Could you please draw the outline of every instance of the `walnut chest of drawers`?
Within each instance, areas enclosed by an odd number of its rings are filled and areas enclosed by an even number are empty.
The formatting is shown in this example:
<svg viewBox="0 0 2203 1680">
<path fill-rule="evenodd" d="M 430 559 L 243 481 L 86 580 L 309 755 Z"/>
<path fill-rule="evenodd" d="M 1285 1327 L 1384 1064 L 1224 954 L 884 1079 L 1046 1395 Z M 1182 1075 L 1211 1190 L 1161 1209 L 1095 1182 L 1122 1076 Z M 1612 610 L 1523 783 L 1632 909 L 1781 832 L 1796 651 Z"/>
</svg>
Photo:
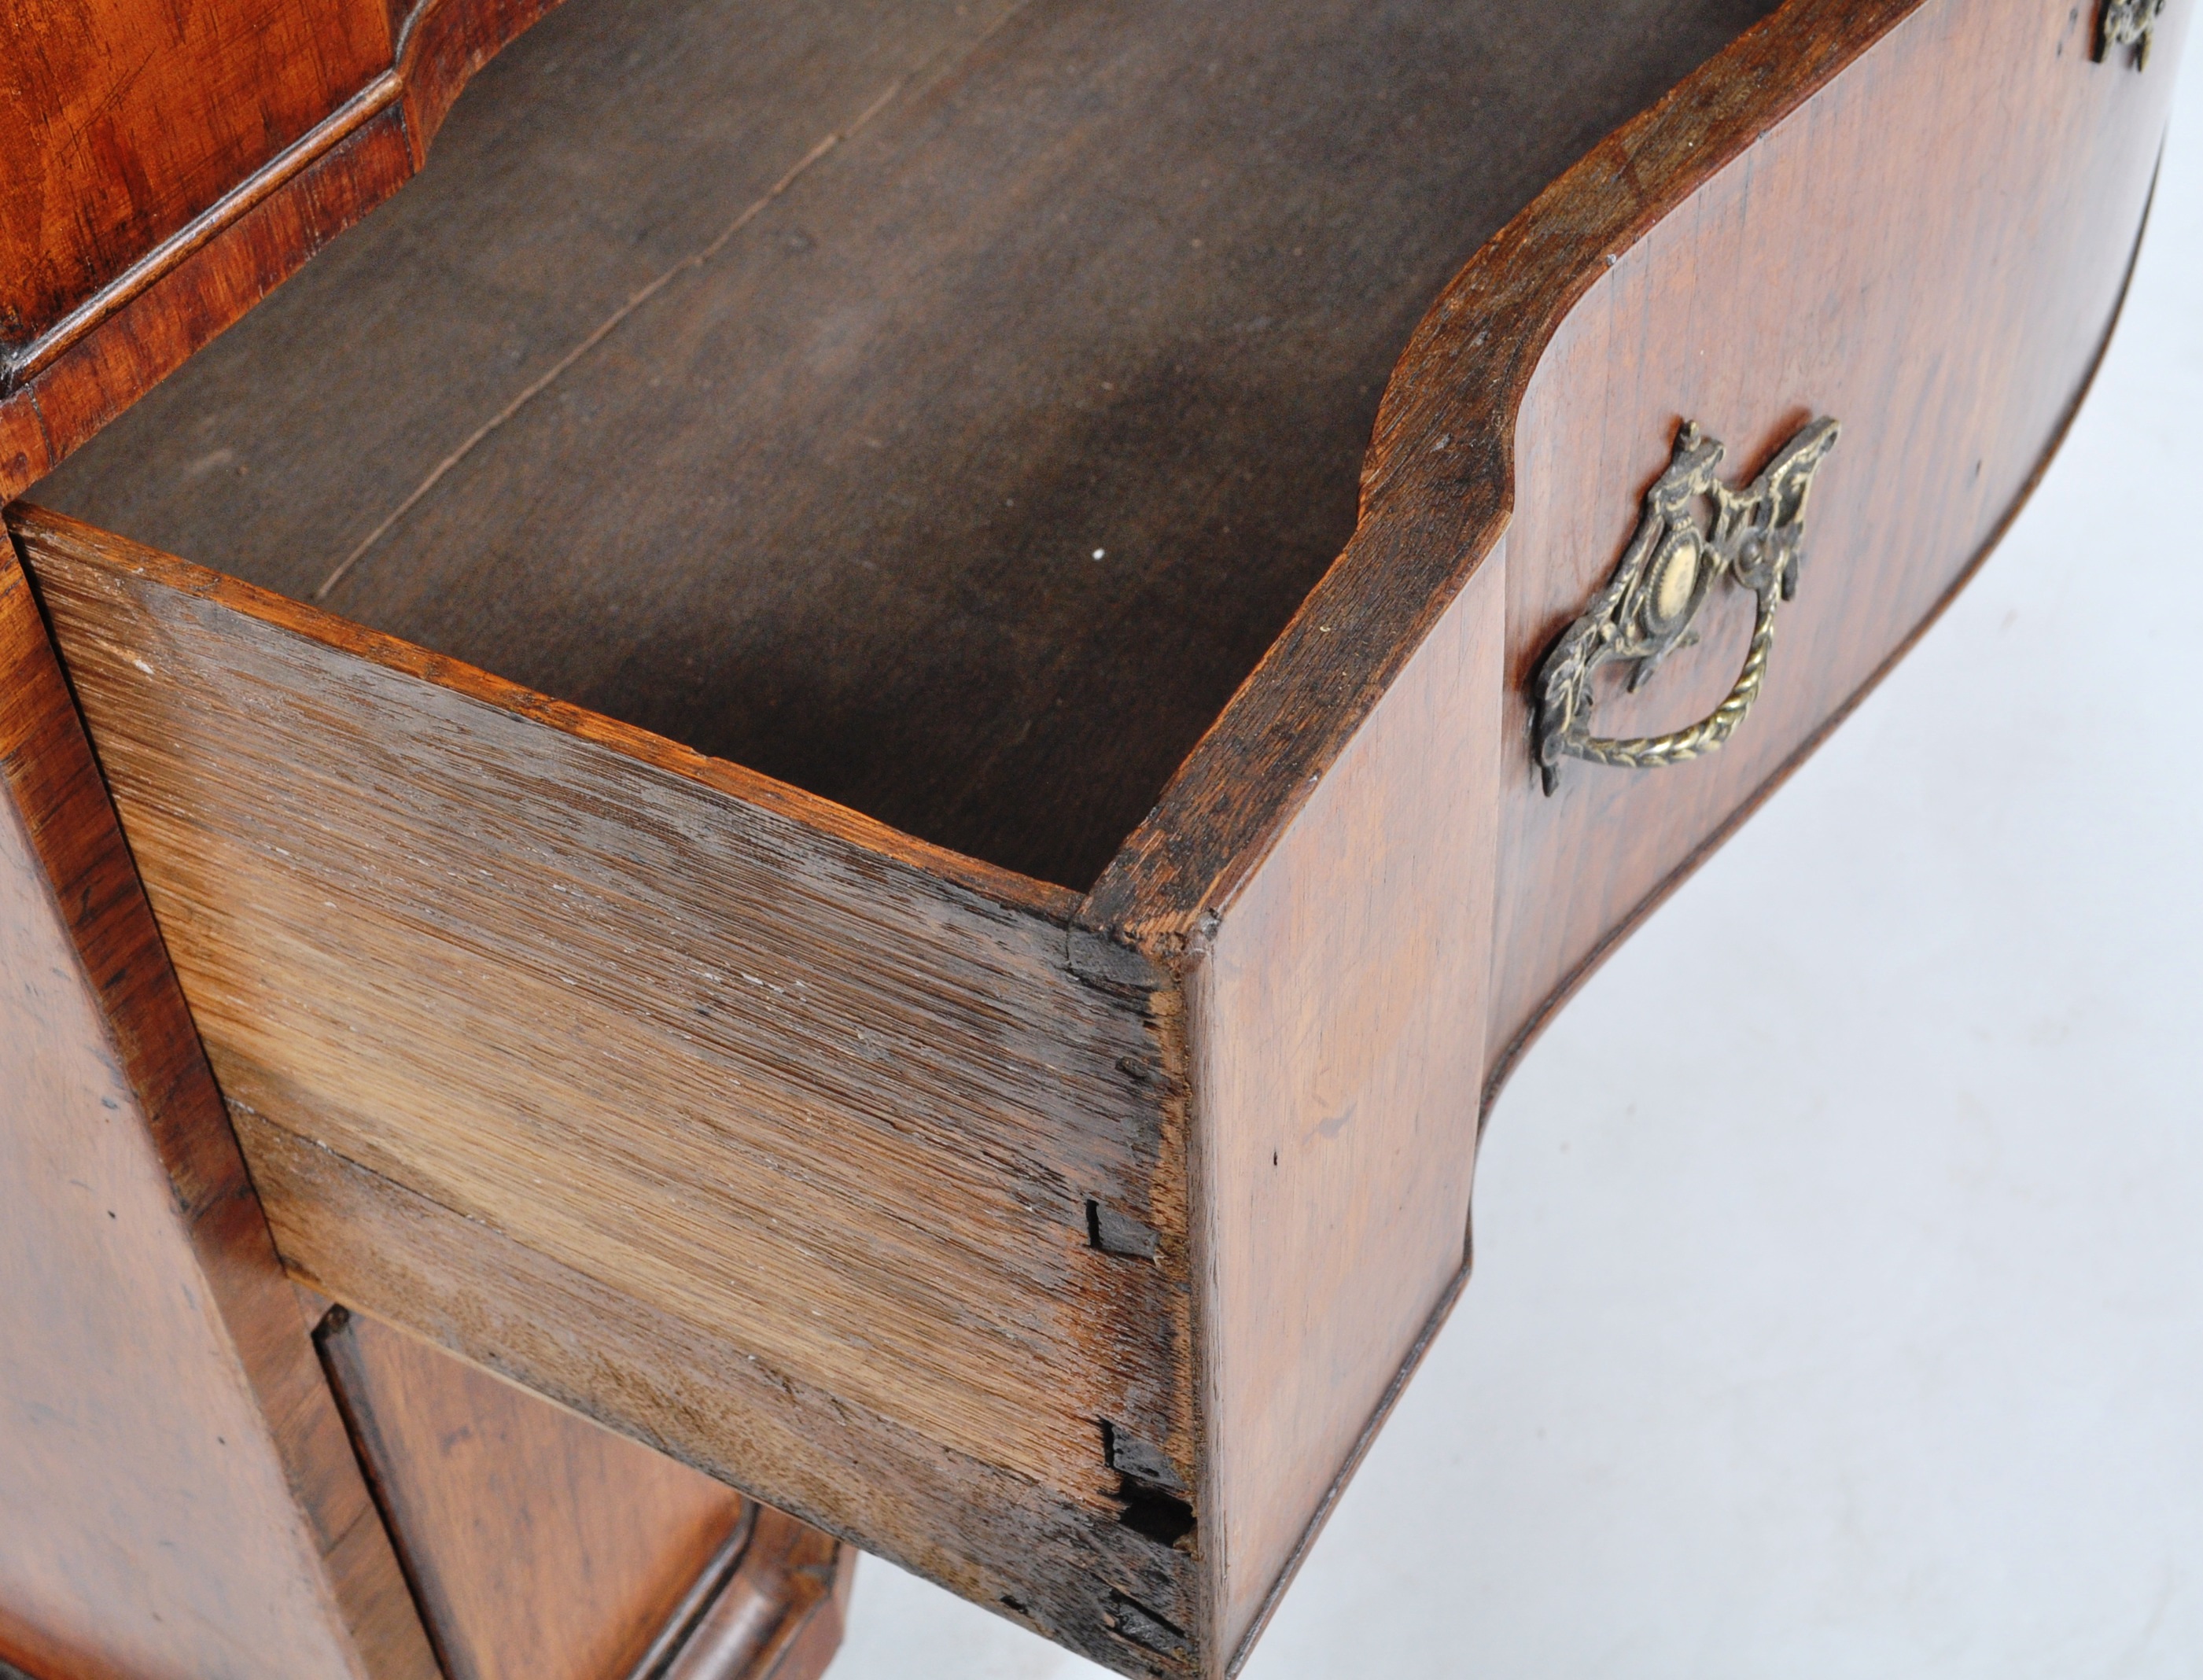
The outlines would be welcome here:
<svg viewBox="0 0 2203 1680">
<path fill-rule="evenodd" d="M 227 0 L 221 27 L 109 0 L 74 18 L 8 0 L 17 56 L 0 194 L 0 484 L 13 536 L 182 997 L 282 1266 L 347 1310 L 402 1328 L 1130 1674 L 1222 1675 L 1243 1655 L 1463 1281 L 1478 1127 L 1519 1053 L 1584 975 L 1844 715 L 1989 549 L 2057 443 L 2111 327 L 2148 200 L 2186 0 L 1692 0 L 1689 4 L 815 4 L 508 0 Z"/>
</svg>

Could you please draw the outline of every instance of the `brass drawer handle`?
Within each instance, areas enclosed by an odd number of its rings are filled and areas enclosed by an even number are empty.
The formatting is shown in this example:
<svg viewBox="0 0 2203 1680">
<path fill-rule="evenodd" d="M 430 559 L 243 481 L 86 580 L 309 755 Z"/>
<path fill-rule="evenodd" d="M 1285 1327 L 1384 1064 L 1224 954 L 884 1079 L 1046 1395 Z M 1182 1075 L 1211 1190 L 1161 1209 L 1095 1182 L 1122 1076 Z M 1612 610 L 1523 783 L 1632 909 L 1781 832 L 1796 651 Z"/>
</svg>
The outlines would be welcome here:
<svg viewBox="0 0 2203 1680">
<path fill-rule="evenodd" d="M 2155 27 L 2165 9 L 2167 0 L 2103 0 L 2095 52 L 2093 56 L 2095 62 L 2103 62 L 2116 46 L 2134 48 L 2132 62 L 2136 70 L 2147 69 L 2153 42 Z"/>
<path fill-rule="evenodd" d="M 1815 473 L 1838 440 L 1839 423 L 1825 417 L 1810 423 L 1783 446 L 1747 488 L 1732 491 L 1716 476 L 1726 449 L 1691 422 L 1682 426 L 1669 466 L 1645 494 L 1640 524 L 1604 591 L 1560 637 L 1539 669 L 1536 757 L 1548 796 L 1556 791 L 1562 758 L 1641 769 L 1679 763 L 1719 748 L 1741 721 L 1760 692 L 1771 647 L 1777 606 L 1794 595 L 1801 561 L 1807 498 Z M 1741 672 L 1728 695 L 1711 714 L 1683 730 L 1653 736 L 1608 739 L 1590 732 L 1593 674 L 1610 661 L 1634 663 L 1629 689 L 1642 689 L 1671 651 L 1698 640 L 1693 626 L 1717 576 L 1757 595 L 1757 618 Z M 1703 527 L 1693 506 L 1701 497 L 1712 503 L 1711 530 Z"/>
</svg>

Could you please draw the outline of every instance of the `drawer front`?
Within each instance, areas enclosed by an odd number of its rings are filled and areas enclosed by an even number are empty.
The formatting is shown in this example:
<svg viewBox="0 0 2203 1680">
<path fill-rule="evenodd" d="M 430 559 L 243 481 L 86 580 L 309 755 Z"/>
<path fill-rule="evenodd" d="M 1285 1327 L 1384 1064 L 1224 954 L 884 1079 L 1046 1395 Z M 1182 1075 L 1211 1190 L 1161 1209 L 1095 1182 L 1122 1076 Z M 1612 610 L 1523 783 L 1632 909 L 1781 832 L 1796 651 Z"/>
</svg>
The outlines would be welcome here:
<svg viewBox="0 0 2203 1680">
<path fill-rule="evenodd" d="M 2187 9 L 2164 16 L 2147 71 L 2122 47 L 2094 62 L 2094 9 L 2035 1 L 1928 5 L 1627 251 L 1568 314 L 1527 385 L 1516 434 L 1516 500 L 1504 544 L 1507 655 L 1491 1090 L 1545 1017 L 1624 928 L 1823 734 L 1937 612 L 2016 513 L 2082 397 L 2116 315 L 2147 204 Z M 1715 478 L 1739 490 L 1816 416 L 1841 425 L 1810 482 L 1794 597 L 1779 601 L 1759 692 L 1719 749 L 1644 768 L 1562 758 L 1550 796 L 1534 764 L 1541 663 L 1615 575 L 1686 423 L 1728 447 Z M 1759 615 L 1752 590 L 1716 583 L 1686 645 L 1633 695 L 1619 664 L 1596 677 L 1599 736 L 1657 736 L 1712 715 L 1739 682 Z"/>
<path fill-rule="evenodd" d="M 2094 61 L 2094 17 L 2059 0 L 1940 0 L 1885 10 L 1855 60 L 1831 55 L 1867 8 L 1792 6 L 1700 80 L 1603 145 L 1473 262 L 1424 323 L 1387 393 L 1355 541 L 1098 890 L 1089 913 L 1192 956 L 1196 1139 L 1212 1191 L 1198 1229 L 1209 1257 L 1199 1311 L 1213 1384 L 1204 1442 L 1223 1640 L 1244 1649 L 1461 1286 L 1479 1115 L 1539 1026 L 1605 952 L 1840 718 L 1984 555 L 2054 448 L 2111 331 L 2149 196 L 2186 8 L 2164 14 L 2146 71 L 2123 49 Z M 1742 494 L 1787 443 L 1804 449 L 1787 487 L 1811 479 L 1795 596 L 1779 600 L 1771 648 L 1753 648 L 1761 597 L 1722 583 L 1655 680 L 1629 695 L 1614 661 L 1597 673 L 1596 736 L 1653 737 L 1717 721 L 1634 768 L 1562 754 L 1550 792 L 1537 748 L 1539 681 L 1557 642 L 1610 586 L 1689 422 L 1728 448 L 1704 482 Z M 1827 81 L 1770 112 L 1749 91 L 1810 73 Z M 1700 497 L 1680 497 L 1677 518 L 1711 518 Z"/>
</svg>

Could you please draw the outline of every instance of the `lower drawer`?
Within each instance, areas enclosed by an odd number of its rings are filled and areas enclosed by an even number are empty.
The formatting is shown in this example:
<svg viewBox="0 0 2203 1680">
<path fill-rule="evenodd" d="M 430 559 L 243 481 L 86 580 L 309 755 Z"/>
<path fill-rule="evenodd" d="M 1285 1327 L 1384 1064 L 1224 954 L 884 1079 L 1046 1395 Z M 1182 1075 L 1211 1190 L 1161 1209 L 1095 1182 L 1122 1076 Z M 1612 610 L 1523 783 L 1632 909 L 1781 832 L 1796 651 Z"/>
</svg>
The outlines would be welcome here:
<svg viewBox="0 0 2203 1680">
<path fill-rule="evenodd" d="M 2165 15 L 2151 69 L 2091 54 L 2094 22 L 2046 0 L 1794 0 L 1556 182 L 1445 287 L 1385 393 L 1351 541 L 1085 893 L 919 840 L 810 793 L 53 513 L 10 512 L 286 1261 L 327 1294 L 418 1332 L 1128 1672 L 1221 1674 L 1246 1647 L 1464 1277 L 1469 1192 L 1479 1116 L 1522 1046 L 1580 976 L 1842 714 L 1987 550 L 2056 441 L 2109 330 L 2147 202 L 2183 8 Z M 1598 660 L 1573 736 L 1555 721 L 1555 648 L 1605 624 L 1677 640 L 1657 680 L 1627 691 L 1627 661 Z M 1762 541 L 1715 541 L 1712 488 L 1736 494 L 1819 418 L 1840 423 L 1834 445 L 1745 508 Z M 1794 591 L 1750 586 L 1804 531 Z M 1677 453 L 1686 422 L 1728 447 L 1717 467 Z M 1691 577 L 1674 569 L 1690 530 L 1707 535 Z"/>
</svg>

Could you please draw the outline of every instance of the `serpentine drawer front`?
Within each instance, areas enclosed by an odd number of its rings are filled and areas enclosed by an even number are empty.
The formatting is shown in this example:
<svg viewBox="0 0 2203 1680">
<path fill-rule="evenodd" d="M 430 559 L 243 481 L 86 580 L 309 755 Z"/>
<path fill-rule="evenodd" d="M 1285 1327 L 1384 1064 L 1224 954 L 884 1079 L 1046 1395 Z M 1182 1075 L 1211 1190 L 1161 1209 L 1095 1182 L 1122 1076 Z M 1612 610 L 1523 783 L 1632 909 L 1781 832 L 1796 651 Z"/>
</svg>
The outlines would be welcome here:
<svg viewBox="0 0 2203 1680">
<path fill-rule="evenodd" d="M 2188 0 L 1815 0 L 1521 8 L 1387 5 L 754 8 L 743 20 L 576 0 L 482 72 L 421 177 L 74 456 L 66 452 L 304 256 L 275 257 L 167 339 L 143 322 L 256 245 L 220 227 L 33 343 L 5 400 L 11 426 L 103 342 L 143 354 L 14 457 L 10 518 L 284 1263 L 347 1310 L 406 1328 L 1129 1674 L 1223 1675 L 1245 1652 L 1462 1281 L 1479 1122 L 1524 1045 L 1599 957 L 1840 718 L 1986 553 L 2057 444 L 2111 330 L 2148 200 Z M 400 166 L 334 210 L 334 152 L 311 165 L 333 229 L 395 186 Z"/>
</svg>

